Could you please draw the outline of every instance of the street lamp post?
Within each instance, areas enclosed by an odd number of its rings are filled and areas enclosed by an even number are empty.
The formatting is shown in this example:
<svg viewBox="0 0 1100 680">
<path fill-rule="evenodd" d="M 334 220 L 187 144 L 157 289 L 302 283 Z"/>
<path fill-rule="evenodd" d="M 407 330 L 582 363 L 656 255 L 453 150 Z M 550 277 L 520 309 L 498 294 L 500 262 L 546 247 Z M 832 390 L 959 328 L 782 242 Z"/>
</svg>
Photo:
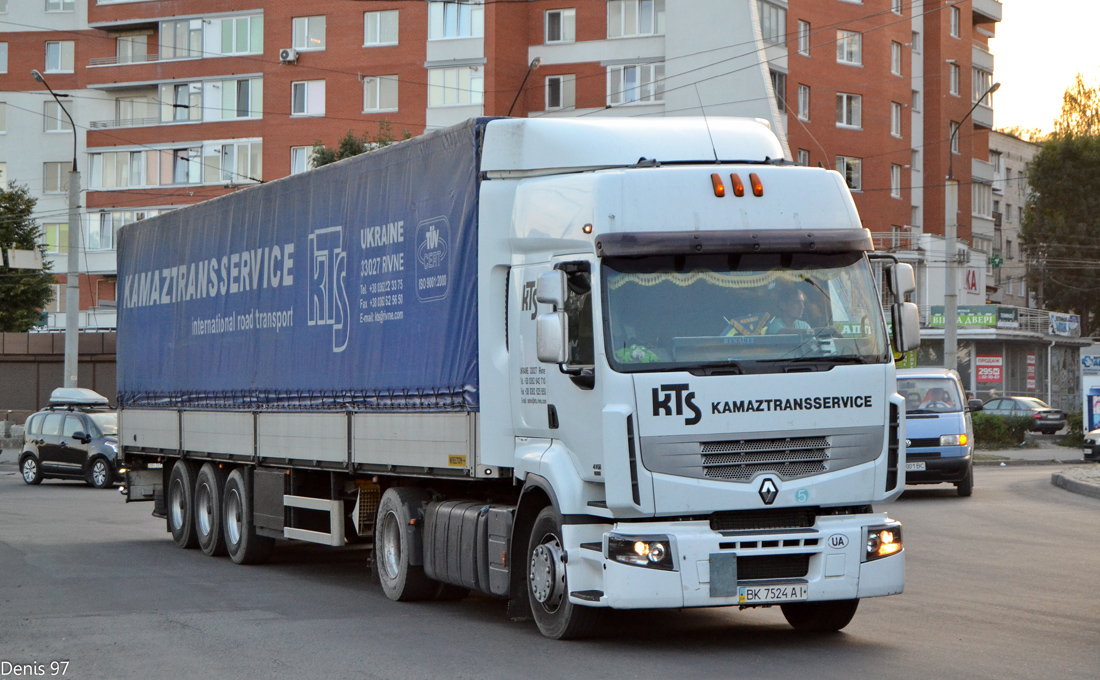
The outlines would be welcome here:
<svg viewBox="0 0 1100 680">
<path fill-rule="evenodd" d="M 80 176 L 77 163 L 77 144 L 76 127 L 69 113 L 43 76 L 38 70 L 32 70 L 32 77 L 46 87 L 70 122 L 73 136 L 73 156 L 68 189 L 68 247 L 66 293 L 66 319 L 64 363 L 64 387 L 76 387 L 78 374 L 79 290 L 79 273 L 78 269 L 80 241 L 79 201 L 80 197 Z"/>
<path fill-rule="evenodd" d="M 536 70 L 541 64 L 541 57 L 535 57 L 530 63 L 529 68 L 525 74 L 524 78 L 521 83 L 520 87 L 510 107 L 507 115 L 511 116 L 513 110 L 532 71 Z"/>
<path fill-rule="evenodd" d="M 955 140 L 962 126 L 978 106 L 985 98 L 999 89 L 1001 83 L 994 83 L 974 104 L 952 132 L 948 142 L 949 169 L 945 185 L 945 258 L 944 351 L 944 367 L 951 370 L 957 370 L 958 343 L 957 338 L 957 270 L 956 253 L 958 198 L 958 183 L 953 174 L 953 151 Z"/>
</svg>

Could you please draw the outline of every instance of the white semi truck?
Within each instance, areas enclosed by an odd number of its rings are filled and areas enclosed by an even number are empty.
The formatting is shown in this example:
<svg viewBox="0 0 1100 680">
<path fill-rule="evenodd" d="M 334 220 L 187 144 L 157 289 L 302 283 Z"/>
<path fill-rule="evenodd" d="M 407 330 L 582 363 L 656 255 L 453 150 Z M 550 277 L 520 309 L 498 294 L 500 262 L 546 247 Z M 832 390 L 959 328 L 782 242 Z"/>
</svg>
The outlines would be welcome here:
<svg viewBox="0 0 1100 680">
<path fill-rule="evenodd" d="M 901 593 L 905 579 L 901 525 L 876 508 L 904 490 L 904 403 L 896 393 L 894 355 L 919 343 L 916 307 L 902 300 L 914 285 L 910 266 L 877 257 L 842 177 L 834 171 L 791 165 L 767 125 L 748 119 L 481 119 L 124 227 L 119 238 L 119 423 L 130 501 L 151 501 L 178 545 L 250 564 L 265 560 L 276 538 L 369 548 L 384 592 L 394 600 L 456 597 L 473 590 L 508 599 L 511 616 L 532 618 L 549 638 L 579 637 L 591 630 L 601 609 L 780 606 L 790 624 L 804 630 L 836 630 L 848 625 L 860 599 Z M 882 271 L 893 296 L 885 314 L 874 272 Z"/>
</svg>

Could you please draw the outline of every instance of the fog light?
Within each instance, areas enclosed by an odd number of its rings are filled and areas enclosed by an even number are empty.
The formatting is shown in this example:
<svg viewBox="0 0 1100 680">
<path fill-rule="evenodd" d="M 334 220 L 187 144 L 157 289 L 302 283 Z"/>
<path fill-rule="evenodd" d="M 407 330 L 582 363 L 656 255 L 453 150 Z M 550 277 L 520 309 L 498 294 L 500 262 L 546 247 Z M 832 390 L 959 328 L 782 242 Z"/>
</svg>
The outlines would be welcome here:
<svg viewBox="0 0 1100 680">
<path fill-rule="evenodd" d="M 865 544 L 866 550 L 863 561 L 870 561 L 891 555 L 900 552 L 903 548 L 900 522 L 885 526 L 867 527 L 867 538 Z"/>
<path fill-rule="evenodd" d="M 676 564 L 672 557 L 671 542 L 669 536 L 625 536 L 613 534 L 608 534 L 608 559 L 628 565 L 672 571 L 676 570 Z"/>
</svg>

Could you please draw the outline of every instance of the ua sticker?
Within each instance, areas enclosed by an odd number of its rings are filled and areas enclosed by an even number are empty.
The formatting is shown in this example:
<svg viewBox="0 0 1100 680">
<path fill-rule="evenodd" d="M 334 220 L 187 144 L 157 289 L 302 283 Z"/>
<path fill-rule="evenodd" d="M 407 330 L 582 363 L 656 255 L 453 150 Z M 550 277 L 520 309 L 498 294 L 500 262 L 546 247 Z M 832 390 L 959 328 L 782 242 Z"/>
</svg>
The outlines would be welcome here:
<svg viewBox="0 0 1100 680">
<path fill-rule="evenodd" d="M 778 494 L 778 488 L 775 482 L 770 478 L 765 478 L 761 484 L 758 492 L 765 505 L 771 505 L 775 500 Z"/>
</svg>

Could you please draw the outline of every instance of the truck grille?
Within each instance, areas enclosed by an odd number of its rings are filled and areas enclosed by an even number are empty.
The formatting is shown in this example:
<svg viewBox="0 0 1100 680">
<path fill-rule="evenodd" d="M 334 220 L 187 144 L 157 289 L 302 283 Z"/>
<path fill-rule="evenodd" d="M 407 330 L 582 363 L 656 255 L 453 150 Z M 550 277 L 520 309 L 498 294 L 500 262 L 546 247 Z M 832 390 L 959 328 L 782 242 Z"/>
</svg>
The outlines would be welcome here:
<svg viewBox="0 0 1100 680">
<path fill-rule="evenodd" d="M 727 512 L 713 514 L 710 519 L 711 529 L 717 531 L 760 531 L 773 529 L 809 528 L 814 526 L 816 519 L 816 511 L 811 508 L 779 508 L 777 509 Z"/>
<path fill-rule="evenodd" d="M 789 479 L 813 475 L 826 471 L 825 463 L 829 458 L 828 448 L 832 445 L 826 437 L 799 437 L 789 438 L 707 442 L 701 444 L 702 464 L 705 478 L 742 481 L 749 480 L 759 473 L 774 473 L 785 479 Z"/>
<path fill-rule="evenodd" d="M 737 561 L 737 581 L 794 578 L 804 578 L 808 573 L 811 554 L 787 554 L 781 555 L 738 556 Z"/>
</svg>

